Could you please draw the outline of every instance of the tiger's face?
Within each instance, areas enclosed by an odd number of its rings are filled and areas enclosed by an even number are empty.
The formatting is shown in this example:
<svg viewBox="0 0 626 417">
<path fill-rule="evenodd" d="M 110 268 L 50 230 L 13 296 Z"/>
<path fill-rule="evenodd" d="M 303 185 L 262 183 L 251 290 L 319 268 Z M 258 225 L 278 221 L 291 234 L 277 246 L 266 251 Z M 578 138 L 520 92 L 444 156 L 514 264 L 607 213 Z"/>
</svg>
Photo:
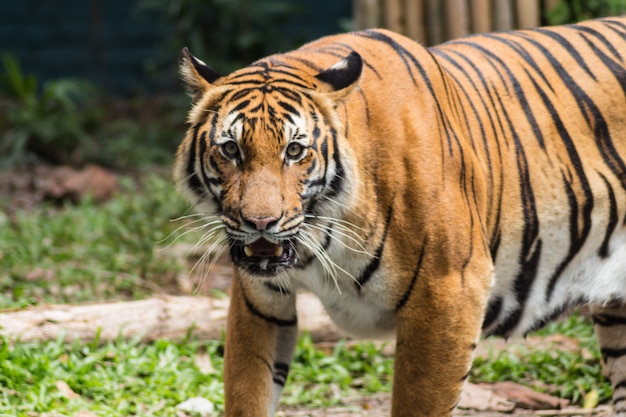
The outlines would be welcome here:
<svg viewBox="0 0 626 417">
<path fill-rule="evenodd" d="M 272 78 L 272 71 L 262 66 L 257 69 L 246 69 L 226 77 L 219 77 L 197 59 L 183 52 L 182 75 L 195 92 L 196 103 L 190 115 L 190 127 L 185 140 L 180 146 L 175 171 L 175 179 L 179 186 L 195 203 L 201 213 L 218 216 L 220 227 L 225 234 L 232 259 L 238 268 L 252 276 L 272 277 L 296 265 L 302 253 L 301 245 L 315 252 L 311 230 L 305 231 L 307 224 L 314 223 L 318 210 L 332 201 L 336 203 L 345 191 L 346 165 L 341 155 L 339 129 L 332 97 L 319 91 L 325 87 L 315 76 L 294 71 L 294 82 L 290 85 L 282 74 L 279 81 Z"/>
</svg>

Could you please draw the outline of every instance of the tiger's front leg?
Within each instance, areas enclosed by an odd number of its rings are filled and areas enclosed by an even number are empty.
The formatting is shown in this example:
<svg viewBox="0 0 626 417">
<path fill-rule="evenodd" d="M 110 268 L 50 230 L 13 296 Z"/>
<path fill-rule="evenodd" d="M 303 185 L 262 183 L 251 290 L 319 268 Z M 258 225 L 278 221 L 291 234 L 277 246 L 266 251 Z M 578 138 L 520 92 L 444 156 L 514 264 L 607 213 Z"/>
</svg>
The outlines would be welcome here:
<svg viewBox="0 0 626 417">
<path fill-rule="evenodd" d="M 295 294 L 283 294 L 270 289 L 261 282 L 247 281 L 243 282 L 237 276 L 233 283 L 227 323 L 224 372 L 225 398 L 225 417 L 266 417 L 274 415 L 280 394 L 285 384 L 297 338 L 297 321 L 295 307 Z"/>
<path fill-rule="evenodd" d="M 485 302 L 479 292 L 469 293 L 460 284 L 462 276 L 436 277 L 429 282 L 425 278 L 421 283 L 419 278 L 406 303 L 397 310 L 397 336 L 392 402 L 392 417 L 425 416 L 440 417 L 449 416 L 455 407 L 470 369 L 474 350 L 479 339 Z"/>
</svg>

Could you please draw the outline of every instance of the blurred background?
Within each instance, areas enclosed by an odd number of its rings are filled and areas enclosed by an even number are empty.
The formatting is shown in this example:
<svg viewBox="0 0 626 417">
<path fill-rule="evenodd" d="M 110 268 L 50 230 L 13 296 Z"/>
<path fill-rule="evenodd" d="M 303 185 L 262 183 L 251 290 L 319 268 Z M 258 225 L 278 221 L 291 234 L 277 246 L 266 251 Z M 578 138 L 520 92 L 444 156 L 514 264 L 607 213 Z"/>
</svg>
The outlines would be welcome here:
<svg viewBox="0 0 626 417">
<path fill-rule="evenodd" d="M 0 168 L 24 167 L 36 163 L 81 165 L 91 161 L 115 169 L 129 169 L 145 164 L 169 164 L 176 145 L 182 136 L 184 116 L 189 104 L 175 73 L 179 51 L 184 45 L 220 72 L 225 73 L 271 53 L 288 50 L 323 35 L 369 27 L 388 27 L 430 46 L 469 33 L 567 23 L 594 17 L 620 14 L 626 10 L 626 0 L 319 0 L 110 0 L 25 0 L 0 3 Z"/>
</svg>

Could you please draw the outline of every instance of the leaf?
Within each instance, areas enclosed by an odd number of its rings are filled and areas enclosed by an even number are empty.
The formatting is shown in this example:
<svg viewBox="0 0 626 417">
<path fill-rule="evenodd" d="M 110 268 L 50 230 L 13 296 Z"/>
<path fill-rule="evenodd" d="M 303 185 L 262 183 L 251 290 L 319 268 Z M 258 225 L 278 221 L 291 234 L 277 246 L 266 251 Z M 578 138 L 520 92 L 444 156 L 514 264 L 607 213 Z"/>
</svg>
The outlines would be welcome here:
<svg viewBox="0 0 626 417">
<path fill-rule="evenodd" d="M 596 408 L 599 402 L 599 394 L 597 390 L 593 389 L 587 393 L 584 397 L 583 406 L 584 409 L 591 409 Z"/>
<path fill-rule="evenodd" d="M 64 381 L 60 380 L 56 381 L 56 386 L 60 393 L 65 397 L 69 399 L 73 399 L 80 398 L 80 395 L 73 391 L 69 385 Z"/>
</svg>

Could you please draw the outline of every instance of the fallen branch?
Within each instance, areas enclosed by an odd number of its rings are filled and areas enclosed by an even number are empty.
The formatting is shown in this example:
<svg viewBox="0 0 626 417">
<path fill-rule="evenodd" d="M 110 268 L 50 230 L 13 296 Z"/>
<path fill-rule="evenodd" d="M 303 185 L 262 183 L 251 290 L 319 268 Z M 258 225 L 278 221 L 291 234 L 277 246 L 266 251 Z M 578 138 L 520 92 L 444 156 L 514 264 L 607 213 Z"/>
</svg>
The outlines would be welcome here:
<svg viewBox="0 0 626 417">
<path fill-rule="evenodd" d="M 553 416 L 562 416 L 585 415 L 589 415 L 602 413 L 608 415 L 610 411 L 610 407 L 606 406 L 599 407 L 590 409 L 576 408 L 563 409 L 547 410 L 539 410 L 532 412 L 536 416 L 542 416 L 546 417 Z"/>
<path fill-rule="evenodd" d="M 0 313 L 0 335 L 12 339 L 18 339 L 24 342 L 50 340 L 55 339 L 64 334 L 67 341 L 81 340 L 89 341 L 98 336 L 102 342 L 118 339 L 118 337 L 129 338 L 139 337 L 145 342 L 161 339 L 181 340 L 186 337 L 191 329 L 193 335 L 201 339 L 220 339 L 225 328 L 227 311 L 229 303 L 227 299 L 220 300 L 197 296 L 161 296 L 137 301 L 74 305 L 51 305 L 39 306 L 13 312 Z M 310 332 L 315 340 L 338 340 L 341 336 L 333 325 L 317 299 L 309 294 L 298 294 L 299 326 L 301 330 Z"/>
</svg>

